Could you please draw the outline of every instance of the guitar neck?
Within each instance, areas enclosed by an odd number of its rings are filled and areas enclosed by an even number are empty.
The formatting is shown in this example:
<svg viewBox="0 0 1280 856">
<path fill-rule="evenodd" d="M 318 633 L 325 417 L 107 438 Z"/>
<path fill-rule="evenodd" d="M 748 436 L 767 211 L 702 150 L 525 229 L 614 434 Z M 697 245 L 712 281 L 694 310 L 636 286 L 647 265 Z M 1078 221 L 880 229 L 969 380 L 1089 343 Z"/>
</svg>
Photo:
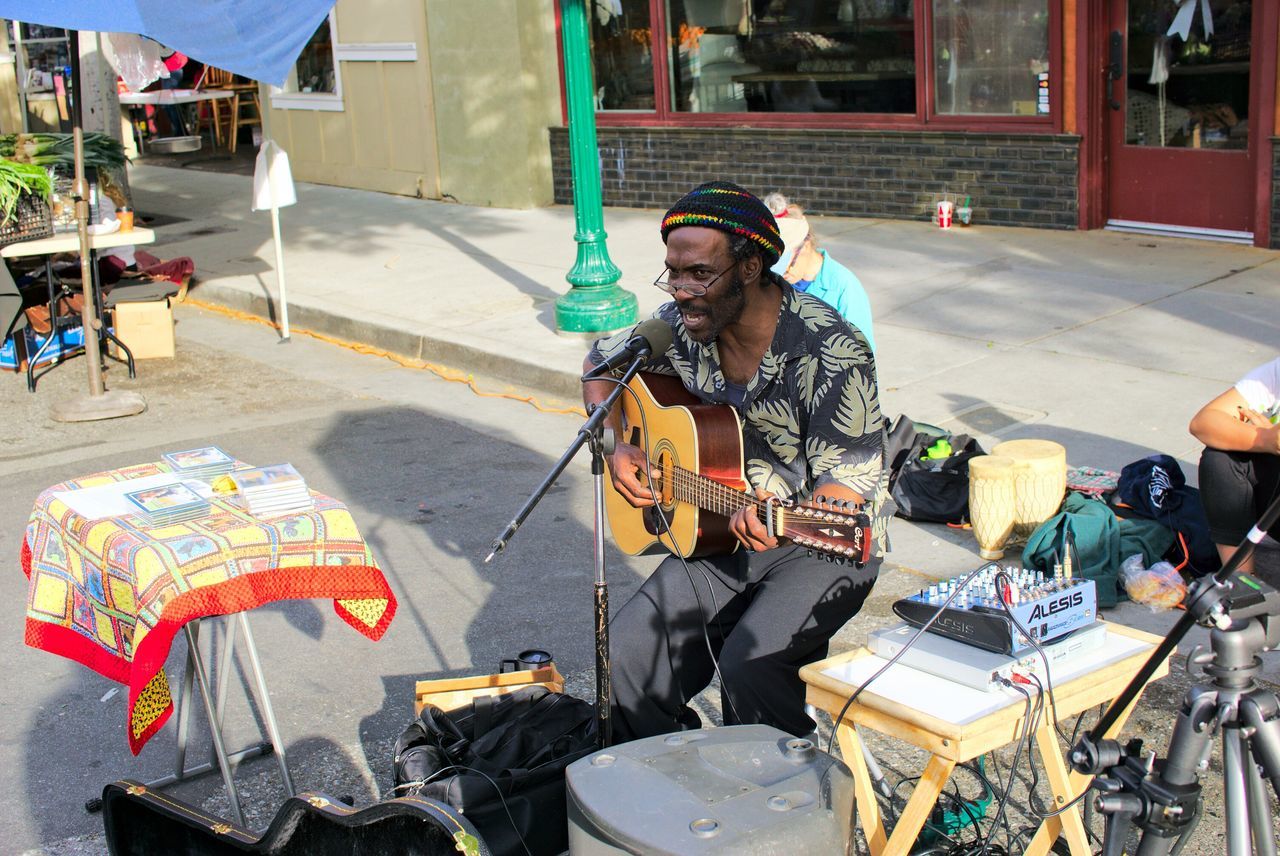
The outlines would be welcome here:
<svg viewBox="0 0 1280 856">
<path fill-rule="evenodd" d="M 743 490 L 722 484 L 702 475 L 674 466 L 663 476 L 672 483 L 663 487 L 674 499 L 726 517 L 746 507 L 756 508 L 767 529 L 773 534 L 831 558 L 841 561 L 867 562 L 871 556 L 870 519 L 856 507 L 840 503 L 830 506 L 806 504 L 784 507 L 770 507 L 768 503 Z"/>
<path fill-rule="evenodd" d="M 750 505 L 762 510 L 766 504 L 748 492 L 719 483 L 707 477 L 677 466 L 672 468 L 672 483 L 670 487 L 672 494 L 677 500 L 691 504 L 708 511 L 727 517 Z"/>
</svg>

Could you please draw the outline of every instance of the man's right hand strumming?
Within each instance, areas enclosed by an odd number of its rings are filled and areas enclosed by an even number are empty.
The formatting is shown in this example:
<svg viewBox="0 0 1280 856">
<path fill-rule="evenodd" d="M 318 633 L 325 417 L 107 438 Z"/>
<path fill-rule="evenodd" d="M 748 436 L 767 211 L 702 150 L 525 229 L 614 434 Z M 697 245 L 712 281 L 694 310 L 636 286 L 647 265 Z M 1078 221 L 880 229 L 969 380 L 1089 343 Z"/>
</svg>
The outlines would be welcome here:
<svg viewBox="0 0 1280 856">
<path fill-rule="evenodd" d="M 617 443 L 614 452 L 609 458 L 609 469 L 613 484 L 618 493 L 634 507 L 647 507 L 654 504 L 653 494 L 650 489 L 646 470 L 654 479 L 660 475 L 658 470 L 649 468 L 647 457 L 639 447 L 626 443 Z"/>
</svg>

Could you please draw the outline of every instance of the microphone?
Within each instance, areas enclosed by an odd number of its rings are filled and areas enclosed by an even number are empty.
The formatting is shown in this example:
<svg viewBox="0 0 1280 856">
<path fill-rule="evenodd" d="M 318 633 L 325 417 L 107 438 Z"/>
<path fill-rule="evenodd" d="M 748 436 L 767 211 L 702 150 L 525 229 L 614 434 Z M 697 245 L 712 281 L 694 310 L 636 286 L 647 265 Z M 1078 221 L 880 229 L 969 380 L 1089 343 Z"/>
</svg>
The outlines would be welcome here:
<svg viewBox="0 0 1280 856">
<path fill-rule="evenodd" d="M 619 351 L 594 367 L 583 376 L 581 380 L 588 380 L 629 365 L 638 358 L 643 363 L 653 356 L 665 353 L 673 341 L 674 333 L 670 325 L 659 318 L 651 318 L 637 325 L 632 335 Z"/>
</svg>

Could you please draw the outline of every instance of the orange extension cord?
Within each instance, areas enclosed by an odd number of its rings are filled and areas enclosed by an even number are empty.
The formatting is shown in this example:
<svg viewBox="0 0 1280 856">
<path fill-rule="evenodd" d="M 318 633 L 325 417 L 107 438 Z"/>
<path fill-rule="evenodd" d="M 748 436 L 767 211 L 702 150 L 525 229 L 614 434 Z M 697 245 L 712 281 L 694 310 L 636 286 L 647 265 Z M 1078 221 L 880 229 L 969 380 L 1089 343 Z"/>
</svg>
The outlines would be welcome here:
<svg viewBox="0 0 1280 856">
<path fill-rule="evenodd" d="M 362 354 L 385 358 L 403 367 L 428 371 L 446 381 L 465 384 L 477 396 L 512 400 L 528 404 L 541 412 L 556 414 L 573 414 L 586 417 L 584 408 L 574 406 L 560 407 L 546 406 L 533 395 L 523 395 L 513 392 L 489 392 L 481 389 L 476 383 L 473 375 L 441 365 L 418 359 L 405 357 L 386 350 L 296 327 L 291 327 L 290 334 L 299 334 Z M 183 304 L 219 314 L 236 320 L 252 322 L 280 330 L 280 325 L 249 313 L 194 299 L 188 295 Z"/>
</svg>

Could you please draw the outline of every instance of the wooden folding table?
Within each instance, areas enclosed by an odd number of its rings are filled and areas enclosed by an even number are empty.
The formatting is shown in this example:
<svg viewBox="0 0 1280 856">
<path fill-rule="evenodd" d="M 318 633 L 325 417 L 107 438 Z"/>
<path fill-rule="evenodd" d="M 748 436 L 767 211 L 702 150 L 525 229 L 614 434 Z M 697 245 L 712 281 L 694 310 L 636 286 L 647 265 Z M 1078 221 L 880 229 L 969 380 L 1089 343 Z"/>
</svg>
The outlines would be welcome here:
<svg viewBox="0 0 1280 856">
<path fill-rule="evenodd" d="M 898 693 L 886 689 L 887 682 L 871 684 L 847 710 L 835 729 L 842 755 L 853 772 L 860 819 L 873 856 L 905 856 L 913 846 L 956 765 L 966 762 L 1016 741 L 1021 736 L 1025 707 L 1022 697 L 1010 694 L 1006 704 L 989 713 L 958 723 L 915 708 Z M 1054 704 L 1045 701 L 1043 714 L 1032 735 L 1052 793 L 1051 808 L 1067 806 L 1087 785 L 1087 777 L 1068 770 L 1052 716 L 1061 721 L 1116 698 L 1159 642 L 1159 637 L 1109 622 L 1108 635 L 1116 637 L 1115 647 L 1129 649 L 1124 656 L 1054 684 Z M 871 729 L 927 750 L 932 755 L 892 833 L 886 834 L 856 725 Z M 858 662 L 875 656 L 864 648 L 834 656 L 801 669 L 809 703 L 836 718 L 857 687 L 837 675 L 865 673 L 873 664 Z M 1043 856 L 1061 834 L 1065 836 L 1073 856 L 1092 856 L 1078 804 L 1057 815 L 1044 819 L 1025 852 L 1031 856 Z M 940 698 L 977 691 L 925 673 L 908 670 L 915 684 Z M 1137 702 L 1136 698 L 1108 733 L 1109 738 L 1120 731 Z M 1167 659 L 1152 677 L 1156 680 L 1169 672 Z M 887 674 L 908 668 L 897 664 Z"/>
</svg>

